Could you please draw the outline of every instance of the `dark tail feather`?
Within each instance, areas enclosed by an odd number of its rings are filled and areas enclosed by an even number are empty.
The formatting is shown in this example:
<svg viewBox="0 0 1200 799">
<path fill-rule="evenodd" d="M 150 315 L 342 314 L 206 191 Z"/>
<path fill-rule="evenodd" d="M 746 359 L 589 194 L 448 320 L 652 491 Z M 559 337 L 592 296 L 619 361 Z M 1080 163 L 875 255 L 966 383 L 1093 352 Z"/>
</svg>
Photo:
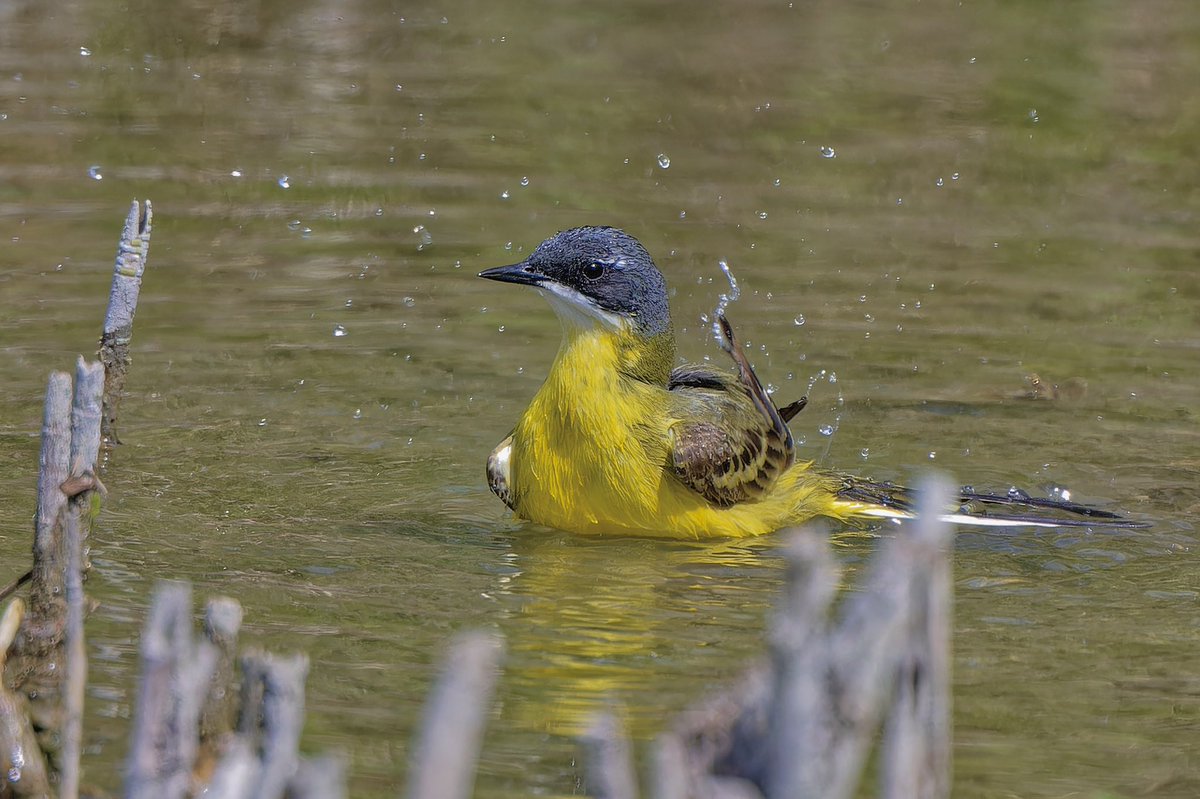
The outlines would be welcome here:
<svg viewBox="0 0 1200 799">
<path fill-rule="evenodd" d="M 1116 513 L 1063 499 L 1034 497 L 1019 489 L 1013 488 L 1004 494 L 981 492 L 965 485 L 959 493 L 960 506 L 949 513 L 959 521 L 969 523 L 973 519 L 982 524 L 1008 523 L 1071 528 L 1141 529 L 1151 526 L 1149 522 L 1129 519 Z M 846 476 L 838 493 L 839 499 L 873 505 L 886 509 L 896 511 L 898 515 L 911 514 L 914 508 L 914 494 L 911 489 L 888 482 L 875 482 Z"/>
</svg>

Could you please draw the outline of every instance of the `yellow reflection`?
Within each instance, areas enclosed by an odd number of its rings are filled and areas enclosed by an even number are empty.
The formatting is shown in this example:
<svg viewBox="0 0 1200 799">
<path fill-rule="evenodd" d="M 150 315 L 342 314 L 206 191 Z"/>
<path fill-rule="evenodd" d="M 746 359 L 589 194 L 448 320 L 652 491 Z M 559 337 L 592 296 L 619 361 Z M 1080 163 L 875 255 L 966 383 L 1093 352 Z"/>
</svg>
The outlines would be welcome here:
<svg viewBox="0 0 1200 799">
<path fill-rule="evenodd" d="M 776 552 L 787 533 L 747 539 L 694 543 L 644 539 L 589 538 L 529 526 L 514 532 L 511 556 L 517 571 L 496 594 L 514 609 L 503 625 L 510 652 L 505 676 L 513 706 L 504 708 L 510 724 L 560 735 L 577 736 L 606 698 L 615 698 L 626 704 L 633 735 L 644 738 L 662 730 L 668 719 L 662 715 L 674 695 L 682 705 L 699 697 L 763 652 L 763 632 L 769 608 L 775 603 L 783 567 Z M 848 544 L 861 539 L 862 533 L 837 537 Z"/>
</svg>

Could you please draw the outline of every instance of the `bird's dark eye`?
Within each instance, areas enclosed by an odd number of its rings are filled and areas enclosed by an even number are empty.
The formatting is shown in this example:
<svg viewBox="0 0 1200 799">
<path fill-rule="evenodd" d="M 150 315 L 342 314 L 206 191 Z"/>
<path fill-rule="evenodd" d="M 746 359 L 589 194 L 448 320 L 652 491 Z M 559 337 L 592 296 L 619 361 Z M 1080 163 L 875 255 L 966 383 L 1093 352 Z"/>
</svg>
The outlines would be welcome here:
<svg viewBox="0 0 1200 799">
<path fill-rule="evenodd" d="M 605 268 L 604 264 L 597 262 L 590 262 L 583 267 L 583 275 L 589 280 L 598 280 L 604 274 Z"/>
</svg>

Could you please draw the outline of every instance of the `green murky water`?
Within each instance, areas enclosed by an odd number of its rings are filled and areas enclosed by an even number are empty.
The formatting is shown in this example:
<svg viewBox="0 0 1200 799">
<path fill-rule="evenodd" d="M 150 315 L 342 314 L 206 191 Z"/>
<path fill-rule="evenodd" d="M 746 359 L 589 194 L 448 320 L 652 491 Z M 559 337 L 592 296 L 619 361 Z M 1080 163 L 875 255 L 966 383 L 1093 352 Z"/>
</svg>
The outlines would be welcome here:
<svg viewBox="0 0 1200 799">
<path fill-rule="evenodd" d="M 26 563 L 41 399 L 47 372 L 92 349 L 103 312 L 116 237 L 131 197 L 153 197 L 157 221 L 135 334 L 135 362 L 94 551 L 88 777 L 115 786 L 128 728 L 138 629 L 155 578 L 188 577 L 200 595 L 232 594 L 247 606 L 246 640 L 313 655 L 306 748 L 349 752 L 354 796 L 393 796 L 403 782 L 409 739 L 440 649 L 455 629 L 497 628 L 511 651 L 480 769 L 479 796 L 569 795 L 577 791 L 572 732 L 601 695 L 616 694 L 640 739 L 760 650 L 764 620 L 781 578 L 775 540 L 704 545 L 584 538 L 514 525 L 484 487 L 482 462 L 535 390 L 558 344 L 557 322 L 536 296 L 473 279 L 479 268 L 514 261 L 555 230 L 581 223 L 618 224 L 642 238 L 670 280 L 683 355 L 720 356 L 700 320 L 725 287 L 716 261 L 727 258 L 744 290 L 731 312 L 762 376 L 786 399 L 808 392 L 813 402 L 794 424 L 806 454 L 832 468 L 905 481 L 934 466 L 978 487 L 1070 488 L 1074 496 L 1155 521 L 1151 530 L 1119 533 L 962 531 L 956 553 L 956 796 L 1193 796 L 1200 792 L 1200 590 L 1195 522 L 1200 504 L 1200 375 L 1199 10 L 1193 3 L 640 3 L 531 5 L 481 3 L 0 3 L 0 559 L 13 574 Z M 1033 374 L 1068 389 L 1060 401 L 1021 399 Z M 842 550 L 852 564 L 867 556 L 870 543 L 851 539 Z"/>
</svg>

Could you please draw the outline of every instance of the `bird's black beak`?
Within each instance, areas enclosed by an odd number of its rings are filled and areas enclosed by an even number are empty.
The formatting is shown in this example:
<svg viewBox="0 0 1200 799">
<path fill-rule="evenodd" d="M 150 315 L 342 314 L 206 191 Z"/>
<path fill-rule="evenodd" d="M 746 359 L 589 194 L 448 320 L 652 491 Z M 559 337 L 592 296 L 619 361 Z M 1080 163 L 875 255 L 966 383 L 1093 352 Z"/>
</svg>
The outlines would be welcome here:
<svg viewBox="0 0 1200 799">
<path fill-rule="evenodd" d="M 497 281 L 532 286 L 536 286 L 548 279 L 543 273 L 536 271 L 526 261 L 516 264 L 491 268 L 478 273 L 480 277 Z"/>
</svg>

